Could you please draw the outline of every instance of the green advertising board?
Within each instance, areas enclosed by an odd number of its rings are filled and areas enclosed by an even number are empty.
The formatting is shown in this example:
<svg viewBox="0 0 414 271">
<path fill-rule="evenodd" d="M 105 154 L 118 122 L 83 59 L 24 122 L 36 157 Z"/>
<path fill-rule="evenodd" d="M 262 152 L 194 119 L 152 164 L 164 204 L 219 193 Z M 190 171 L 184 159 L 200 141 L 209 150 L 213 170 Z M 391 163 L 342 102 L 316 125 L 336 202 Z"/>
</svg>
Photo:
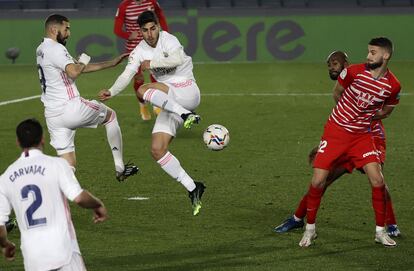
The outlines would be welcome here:
<svg viewBox="0 0 414 271">
<path fill-rule="evenodd" d="M 344 50 L 350 54 L 352 62 L 363 61 L 366 54 L 366 46 L 370 38 L 381 35 L 389 37 L 394 42 L 396 50 L 394 56 L 394 60 L 414 60 L 410 41 L 414 33 L 414 16 L 408 15 L 339 15 L 253 16 L 243 16 L 235 14 L 231 16 L 206 16 L 198 14 L 196 10 L 189 10 L 185 16 L 172 16 L 168 17 L 171 32 L 178 36 L 186 50 L 187 54 L 191 55 L 196 62 L 209 62 L 226 61 L 241 62 L 250 61 L 269 62 L 278 61 L 319 62 L 324 60 L 328 53 L 334 50 Z M 73 56 L 80 55 L 83 51 L 92 56 L 95 61 L 106 60 L 118 54 L 124 50 L 123 41 L 116 38 L 113 32 L 113 17 L 106 18 L 81 18 L 71 19 L 71 36 L 67 45 Z M 9 47 L 19 47 L 21 54 L 15 63 L 35 63 L 35 50 L 40 42 L 43 35 L 43 18 L 38 19 L 0 19 L 0 31 L 2 35 L 0 64 L 11 63 L 4 53 Z"/>
</svg>

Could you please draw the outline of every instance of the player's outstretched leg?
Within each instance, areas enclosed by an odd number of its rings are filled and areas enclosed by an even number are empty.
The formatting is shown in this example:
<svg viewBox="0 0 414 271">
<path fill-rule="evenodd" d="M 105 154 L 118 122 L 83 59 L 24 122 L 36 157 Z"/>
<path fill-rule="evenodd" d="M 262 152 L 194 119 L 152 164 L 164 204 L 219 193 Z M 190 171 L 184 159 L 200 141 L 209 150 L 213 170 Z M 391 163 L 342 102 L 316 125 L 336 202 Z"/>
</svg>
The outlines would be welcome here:
<svg viewBox="0 0 414 271">
<path fill-rule="evenodd" d="M 138 93 L 139 88 L 144 84 L 144 77 L 141 70 L 140 69 L 134 77 L 134 90 L 136 94 L 139 104 L 139 106 L 140 110 L 139 110 L 142 120 L 146 121 L 151 119 L 151 114 L 148 109 L 148 104 L 146 104 L 144 100 L 140 99 Z"/>
<path fill-rule="evenodd" d="M 161 158 L 156 161 L 166 173 L 179 182 L 184 186 L 189 193 L 189 196 L 191 200 L 193 211 L 193 215 L 197 215 L 199 213 L 201 206 L 201 198 L 205 188 L 204 184 L 200 182 L 195 182 L 186 172 L 182 167 L 180 163 L 177 158 L 168 151 Z M 160 155 L 155 155 L 160 151 L 155 148 L 155 143 L 153 146 L 153 156 L 156 160 Z"/>
<path fill-rule="evenodd" d="M 178 115 L 178 116 L 182 116 L 183 114 L 187 114 L 192 113 L 192 112 L 186 109 L 178 103 L 176 102 L 174 98 L 168 96 L 168 94 L 160 90 L 153 88 L 148 88 L 148 85 L 145 85 L 141 87 L 140 93 L 143 92 L 143 99 L 148 102 L 167 111 L 172 112 Z M 155 83 L 159 85 L 161 84 L 159 83 Z"/>
<path fill-rule="evenodd" d="M 123 181 L 130 176 L 137 174 L 139 170 L 136 166 L 131 163 L 125 165 L 123 161 L 123 148 L 122 135 L 115 111 L 108 109 L 107 116 L 108 121 L 104 124 L 106 131 L 107 135 L 107 139 L 111 149 L 114 161 L 116 174 L 116 179 L 119 181 Z"/>
</svg>

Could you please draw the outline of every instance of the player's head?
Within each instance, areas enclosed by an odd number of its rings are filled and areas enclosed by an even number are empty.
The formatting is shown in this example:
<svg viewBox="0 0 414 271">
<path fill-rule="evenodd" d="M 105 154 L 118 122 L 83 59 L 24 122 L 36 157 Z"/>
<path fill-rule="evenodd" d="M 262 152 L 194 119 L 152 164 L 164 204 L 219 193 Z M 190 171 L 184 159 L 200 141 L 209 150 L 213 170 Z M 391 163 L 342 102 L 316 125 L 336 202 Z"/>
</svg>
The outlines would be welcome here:
<svg viewBox="0 0 414 271">
<path fill-rule="evenodd" d="M 58 42 L 63 45 L 66 45 L 66 41 L 67 39 L 70 35 L 70 28 L 69 19 L 66 17 L 62 15 L 57 14 L 53 14 L 49 16 L 48 16 L 45 22 L 45 30 L 48 36 L 49 37 L 56 40 Z"/>
<path fill-rule="evenodd" d="M 139 16 L 137 20 L 137 22 L 140 28 L 140 30 L 146 43 L 152 47 L 156 47 L 158 41 L 160 30 L 159 22 L 157 17 L 154 12 L 150 11 L 143 11 Z"/>
<path fill-rule="evenodd" d="M 43 144 L 43 130 L 41 125 L 36 119 L 32 118 L 33 119 L 27 119 L 23 121 L 18 125 L 16 129 L 17 141 L 20 147 L 24 149 L 31 148 L 41 147 Z"/>
<path fill-rule="evenodd" d="M 375 69 L 379 68 L 383 66 L 386 66 L 392 55 L 393 51 L 393 46 L 392 41 L 385 37 L 378 37 L 370 40 L 368 44 L 368 46 L 367 65 L 369 69 Z"/>
<path fill-rule="evenodd" d="M 327 62 L 329 75 L 332 80 L 337 80 L 338 77 L 342 70 L 348 66 L 349 65 L 348 58 L 347 54 L 345 52 L 341 51 L 333 51 L 327 58 Z"/>
</svg>

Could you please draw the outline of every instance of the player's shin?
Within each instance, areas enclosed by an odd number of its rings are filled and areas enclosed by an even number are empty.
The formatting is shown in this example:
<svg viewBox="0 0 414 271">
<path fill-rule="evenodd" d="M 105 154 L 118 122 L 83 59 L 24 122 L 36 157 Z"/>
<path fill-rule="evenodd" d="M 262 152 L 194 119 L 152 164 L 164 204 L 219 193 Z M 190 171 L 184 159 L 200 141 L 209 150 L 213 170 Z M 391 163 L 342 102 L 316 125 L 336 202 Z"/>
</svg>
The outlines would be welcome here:
<svg viewBox="0 0 414 271">
<path fill-rule="evenodd" d="M 112 110 L 112 114 L 109 120 L 104 124 L 105 126 L 106 131 L 107 135 L 107 139 L 110 146 L 112 152 L 115 165 L 115 168 L 117 172 L 123 172 L 124 168 L 123 155 L 123 146 L 121 129 L 117 120 L 116 113 Z"/>
<path fill-rule="evenodd" d="M 386 194 L 385 185 L 381 185 L 376 187 L 372 185 L 372 204 L 375 214 L 375 218 L 376 222 L 377 230 L 382 230 L 379 228 L 383 228 L 385 224 L 385 210 Z"/>
<path fill-rule="evenodd" d="M 314 224 L 316 219 L 317 212 L 319 208 L 321 200 L 324 190 L 324 188 L 321 188 L 315 187 L 311 184 L 309 188 L 309 190 L 307 194 L 307 215 L 306 213 L 307 220 L 307 224 Z"/>
<path fill-rule="evenodd" d="M 181 166 L 180 163 L 176 157 L 169 152 L 167 152 L 162 158 L 157 161 L 157 162 L 165 172 L 182 184 L 188 191 L 193 191 L 196 187 L 196 186 L 193 180 L 185 171 Z"/>
<path fill-rule="evenodd" d="M 386 192 L 385 190 L 386 196 L 386 201 L 385 214 L 386 224 L 389 225 L 396 225 L 397 223 L 394 212 L 391 197 L 389 193 L 388 187 L 386 187 Z"/>
<path fill-rule="evenodd" d="M 171 97 L 170 97 L 165 93 L 162 91 L 155 89 L 148 89 L 144 94 L 143 96 L 144 100 L 150 102 L 150 103 L 167 111 L 175 113 L 179 115 L 191 113 L 191 111 L 187 110 L 179 104 Z"/>
</svg>

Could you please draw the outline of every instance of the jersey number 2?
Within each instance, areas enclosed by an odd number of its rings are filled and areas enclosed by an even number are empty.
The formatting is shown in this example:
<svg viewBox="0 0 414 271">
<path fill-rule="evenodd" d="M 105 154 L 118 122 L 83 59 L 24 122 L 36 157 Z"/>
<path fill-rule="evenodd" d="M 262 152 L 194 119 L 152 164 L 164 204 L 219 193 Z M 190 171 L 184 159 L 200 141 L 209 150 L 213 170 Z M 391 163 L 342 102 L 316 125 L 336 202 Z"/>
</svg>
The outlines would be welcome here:
<svg viewBox="0 0 414 271">
<path fill-rule="evenodd" d="M 35 226 L 39 226 L 45 224 L 46 224 L 47 220 L 44 216 L 44 218 L 36 218 L 38 219 L 33 218 L 33 215 L 35 211 L 39 208 L 42 203 L 42 197 L 41 192 L 38 186 L 34 185 L 25 185 L 21 190 L 22 201 L 23 200 L 27 200 L 28 198 L 29 193 L 32 193 L 33 197 L 33 202 L 28 208 L 25 213 L 26 215 L 26 219 L 29 228 Z"/>
<path fill-rule="evenodd" d="M 39 65 L 37 65 L 39 75 L 39 79 L 42 90 L 45 94 L 46 91 L 46 81 L 42 67 Z"/>
</svg>

